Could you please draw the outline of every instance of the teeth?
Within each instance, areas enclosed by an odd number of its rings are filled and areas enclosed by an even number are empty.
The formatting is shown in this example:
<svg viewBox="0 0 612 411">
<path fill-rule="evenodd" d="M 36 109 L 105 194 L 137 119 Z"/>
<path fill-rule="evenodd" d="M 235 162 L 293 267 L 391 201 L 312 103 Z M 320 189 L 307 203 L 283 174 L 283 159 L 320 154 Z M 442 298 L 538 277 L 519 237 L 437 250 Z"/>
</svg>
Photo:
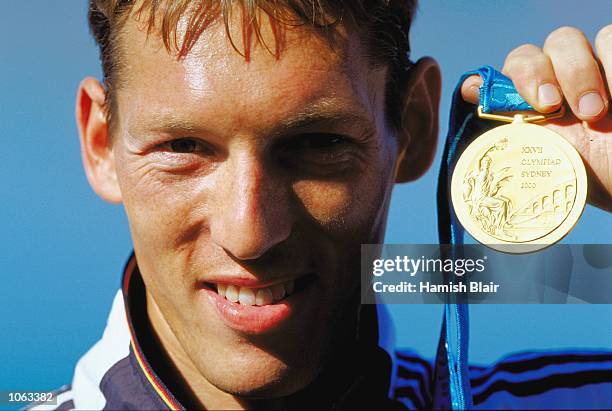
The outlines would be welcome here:
<svg viewBox="0 0 612 411">
<path fill-rule="evenodd" d="M 268 305 L 280 300 L 293 293 L 294 291 L 295 284 L 294 280 L 290 280 L 283 283 L 274 285 L 274 286 L 255 289 L 244 287 L 240 287 L 233 285 L 217 284 L 217 293 L 232 302 L 247 306 L 255 305 L 260 306 Z"/>
<path fill-rule="evenodd" d="M 285 295 L 285 288 L 283 284 L 277 284 L 271 287 L 271 289 L 272 295 L 274 300 L 278 300 L 282 299 Z"/>
<path fill-rule="evenodd" d="M 255 294 L 253 290 L 249 288 L 243 287 L 241 287 L 240 290 L 239 294 L 239 298 L 240 304 L 245 305 L 252 306 L 255 302 Z"/>
<path fill-rule="evenodd" d="M 265 288 L 257 291 L 255 302 L 256 305 L 261 306 L 271 304 L 273 301 L 273 297 L 272 293 L 269 288 Z"/>
<path fill-rule="evenodd" d="M 218 294 L 225 297 L 226 295 L 226 293 L 227 285 L 223 284 L 217 284 L 217 290 Z"/>
<path fill-rule="evenodd" d="M 226 299 L 232 302 L 238 302 L 239 300 L 239 290 L 236 286 L 232 285 L 228 285 L 226 291 L 226 296 L 225 294 Z"/>
</svg>

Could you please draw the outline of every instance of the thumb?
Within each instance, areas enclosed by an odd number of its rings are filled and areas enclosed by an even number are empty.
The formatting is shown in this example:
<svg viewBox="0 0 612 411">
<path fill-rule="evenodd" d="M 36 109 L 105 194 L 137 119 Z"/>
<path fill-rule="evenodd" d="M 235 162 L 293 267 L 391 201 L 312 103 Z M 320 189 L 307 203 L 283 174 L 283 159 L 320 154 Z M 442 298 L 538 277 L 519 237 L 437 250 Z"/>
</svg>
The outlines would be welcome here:
<svg viewBox="0 0 612 411">
<path fill-rule="evenodd" d="M 479 104 L 479 87 L 484 83 L 481 77 L 477 75 L 474 75 L 467 78 L 464 82 L 461 87 L 461 91 L 462 97 L 466 102 L 474 104 Z"/>
</svg>

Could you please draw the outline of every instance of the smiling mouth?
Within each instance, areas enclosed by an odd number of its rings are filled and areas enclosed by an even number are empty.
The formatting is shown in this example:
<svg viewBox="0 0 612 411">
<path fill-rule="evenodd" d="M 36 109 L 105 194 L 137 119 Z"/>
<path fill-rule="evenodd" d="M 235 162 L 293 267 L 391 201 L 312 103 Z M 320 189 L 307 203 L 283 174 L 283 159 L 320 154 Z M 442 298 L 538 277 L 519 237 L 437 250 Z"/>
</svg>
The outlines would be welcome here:
<svg viewBox="0 0 612 411">
<path fill-rule="evenodd" d="M 305 288 L 312 281 L 312 275 L 305 275 L 295 279 L 289 280 L 266 287 L 251 288 L 234 284 L 216 283 L 204 283 L 205 287 L 215 292 L 220 296 L 231 302 L 245 306 L 265 306 L 275 304 L 286 299 L 291 295 Z"/>
</svg>

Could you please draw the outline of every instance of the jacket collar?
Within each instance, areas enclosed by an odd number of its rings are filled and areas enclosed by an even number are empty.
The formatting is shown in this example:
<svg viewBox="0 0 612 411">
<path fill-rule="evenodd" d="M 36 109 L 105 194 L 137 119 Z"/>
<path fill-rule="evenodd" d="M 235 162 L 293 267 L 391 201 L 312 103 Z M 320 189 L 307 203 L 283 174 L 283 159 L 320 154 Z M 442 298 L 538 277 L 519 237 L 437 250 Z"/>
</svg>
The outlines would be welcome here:
<svg viewBox="0 0 612 411">
<path fill-rule="evenodd" d="M 130 333 L 130 337 L 131 351 L 136 360 L 138 366 L 138 370 L 154 390 L 166 406 L 172 410 L 179 410 L 184 408 L 174 396 L 155 371 L 150 361 L 145 354 L 145 346 L 153 342 L 148 327 L 148 320 L 146 308 L 145 287 L 137 265 L 135 254 L 132 253 L 124 269 L 122 284 L 122 289 L 127 323 Z"/>
</svg>

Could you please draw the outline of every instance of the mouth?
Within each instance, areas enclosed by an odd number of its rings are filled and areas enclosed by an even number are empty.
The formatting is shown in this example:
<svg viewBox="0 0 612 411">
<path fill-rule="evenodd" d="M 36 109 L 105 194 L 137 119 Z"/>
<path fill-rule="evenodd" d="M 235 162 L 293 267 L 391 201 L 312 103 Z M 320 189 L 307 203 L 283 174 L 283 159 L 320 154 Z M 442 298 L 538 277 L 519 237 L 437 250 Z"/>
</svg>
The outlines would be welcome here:
<svg viewBox="0 0 612 411">
<path fill-rule="evenodd" d="M 314 275 L 308 274 L 292 279 L 264 286 L 252 283 L 248 286 L 234 282 L 202 282 L 201 290 L 208 298 L 225 324 L 234 330 L 249 334 L 257 334 L 266 332 L 278 327 L 292 316 L 294 312 L 303 311 L 305 303 L 314 283 Z"/>
<path fill-rule="evenodd" d="M 216 291 L 218 295 L 233 303 L 236 303 L 247 306 L 263 306 L 270 305 L 289 297 L 296 291 L 295 287 L 297 282 L 303 283 L 304 278 L 300 278 L 296 280 L 292 279 L 266 287 L 258 287 L 254 288 L 232 284 L 220 283 L 206 283 L 205 286 L 212 290 Z M 302 288 L 301 285 L 297 288 Z"/>
</svg>

